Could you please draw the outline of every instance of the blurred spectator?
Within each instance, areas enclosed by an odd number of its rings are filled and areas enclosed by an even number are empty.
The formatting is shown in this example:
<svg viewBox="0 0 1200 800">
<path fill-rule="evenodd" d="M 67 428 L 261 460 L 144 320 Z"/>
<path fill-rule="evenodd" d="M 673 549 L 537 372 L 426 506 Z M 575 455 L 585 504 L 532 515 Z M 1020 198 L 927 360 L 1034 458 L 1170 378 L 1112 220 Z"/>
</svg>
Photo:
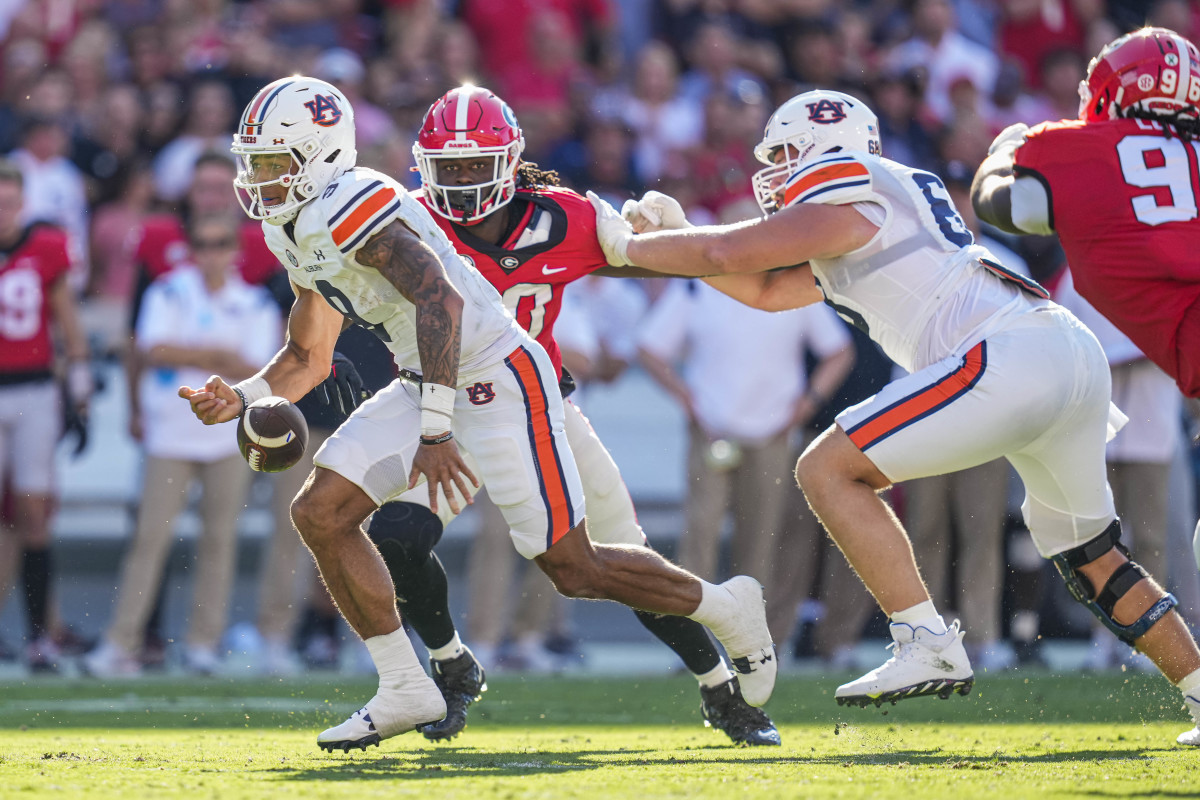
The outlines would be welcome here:
<svg viewBox="0 0 1200 800">
<path fill-rule="evenodd" d="M 23 218 L 26 223 L 41 221 L 57 224 L 66 231 L 72 266 L 68 280 L 73 290 L 81 290 L 88 280 L 89 267 L 86 258 L 88 243 L 87 219 L 89 211 L 83 173 L 67 158 L 70 136 L 61 118 L 31 117 L 26 120 L 21 138 L 21 146 L 10 154 L 11 159 L 23 173 L 25 202 Z"/>
<path fill-rule="evenodd" d="M 659 40 L 647 43 L 638 55 L 631 86 L 628 91 L 613 92 L 597 100 L 596 104 L 606 116 L 620 118 L 634 135 L 633 151 L 637 177 L 642 184 L 653 184 L 665 170 L 671 155 L 699 144 L 703 130 L 703 116 L 700 104 L 682 98 L 678 92 L 678 65 L 673 51 Z"/>
<path fill-rule="evenodd" d="M 160 587 L 174 528 L 194 486 L 202 488 L 199 506 L 201 525 L 196 554 L 192 604 L 185 650 L 185 668 L 197 674 L 212 675 L 221 667 L 217 645 L 224 630 L 235 565 L 236 527 L 252 473 L 244 467 L 235 439 L 225 431 L 198 424 L 188 407 L 178 401 L 177 388 L 186 384 L 202 385 L 212 373 L 233 381 L 247 378 L 279 348 L 283 334 L 277 305 L 265 290 L 247 285 L 236 273 L 239 220 L 227 216 L 191 219 L 188 229 L 193 264 L 180 266 L 157 280 L 147 291 L 138 320 L 136 344 L 148 367 L 139 384 L 141 422 L 146 459 L 136 531 L 123 560 L 113 615 L 101 644 L 84 658 L 86 672 L 99 678 L 136 674 L 141 670 L 135 655 L 142 646 L 144 629 Z"/>
<path fill-rule="evenodd" d="M 322 52 L 314 61 L 311 76 L 330 82 L 341 90 L 354 109 L 355 127 L 358 149 L 365 150 L 396 137 L 396 130 L 389 116 L 363 94 L 366 76 L 366 70 L 362 60 L 353 52 L 345 48 L 333 48 Z"/>
<path fill-rule="evenodd" d="M 923 122 L 919 114 L 922 92 L 921 79 L 915 70 L 902 73 L 884 73 L 871 85 L 870 92 L 880 125 L 880 136 L 886 157 L 922 169 L 934 169 L 936 162 L 933 133 Z"/>
<path fill-rule="evenodd" d="M 1001 4 L 1003 15 L 999 31 L 1000 53 L 1020 66 L 1025 85 L 1034 91 L 1043 87 L 1043 61 L 1050 53 L 1060 50 L 1070 50 L 1082 54 L 1086 24 L 1103 8 L 1103 3 L 1096 0 L 1004 0 Z"/>
<path fill-rule="evenodd" d="M 186 117 L 183 130 L 165 146 L 155 159 L 154 168 L 157 193 L 162 200 L 173 201 L 181 199 L 191 182 L 194 165 L 204 152 L 228 153 L 235 122 L 232 92 L 225 83 L 215 80 L 201 80 L 193 85 L 188 93 Z"/>
<path fill-rule="evenodd" d="M 686 51 L 689 68 L 680 80 L 679 93 L 685 99 L 695 103 L 704 103 L 711 95 L 725 93 L 735 96 L 751 93 L 765 96 L 765 88 L 755 75 L 738 65 L 738 58 L 740 42 L 733 32 L 715 23 L 703 23 L 687 43 Z"/>
<path fill-rule="evenodd" d="M 57 671 L 57 651 L 50 637 L 48 603 L 53 573 L 50 524 L 56 494 L 55 451 L 62 431 L 64 404 L 77 424 L 83 424 L 92 388 L 87 346 L 67 280 L 70 264 L 64 232 L 41 224 L 29 225 L 23 221 L 23 175 L 14 163 L 0 160 L 0 309 L 0 491 L 11 486 L 13 528 L 0 527 L 0 535 L 10 542 L 3 549 L 13 560 L 19 552 L 28 626 L 27 661 L 33 672 Z M 62 336 L 66 383 L 63 397 L 54 376 L 59 363 L 52 341 L 52 332 Z M 1 582 L 5 591 L 0 594 L 0 606 L 7 595 L 7 582 Z M 76 429 L 81 447 L 86 441 L 84 432 Z"/>
<path fill-rule="evenodd" d="M 125 349 L 127 328 L 138 275 L 135 254 L 145 221 L 153 207 L 153 175 L 147 162 L 133 161 L 123 165 L 106 183 L 116 192 L 116 196 L 94 210 L 91 216 L 90 240 L 92 269 L 87 289 L 86 328 L 94 336 L 98 336 L 106 353 L 121 353 Z"/>
<path fill-rule="evenodd" d="M 131 171 L 141 171 L 132 164 L 146 159 L 142 137 L 144 115 L 140 95 L 131 84 L 115 83 L 105 89 L 96 108 L 84 117 L 73 147 L 73 161 L 85 175 L 89 184 L 88 196 L 92 207 L 115 201 L 125 186 L 124 177 Z"/>
<path fill-rule="evenodd" d="M 820 306 L 772 314 L 749 308 L 699 281 L 674 281 L 650 311 L 638 335 L 641 364 L 683 409 L 689 430 L 685 526 L 679 546 L 678 563 L 706 580 L 719 580 L 718 550 L 727 511 L 733 518 L 731 574 L 748 574 L 767 584 L 773 563 L 789 551 L 780 525 L 787 496 L 795 489 L 788 477 L 792 461 L 791 432 L 808 421 L 849 372 L 853 357 L 847 334 L 830 309 Z M 819 361 L 810 387 L 803 371 L 805 348 L 815 351 Z"/>
<path fill-rule="evenodd" d="M 705 132 L 702 142 L 690 151 L 682 154 L 673 169 L 684 175 L 695 190 L 697 203 L 703 206 L 713 215 L 720 215 L 725 207 L 738 201 L 746 202 L 752 195 L 750 177 L 762 167 L 753 157 L 753 147 L 759 140 L 766 121 L 765 97 L 759 90 L 756 83 L 743 84 L 745 95 L 731 94 L 722 91 L 711 94 L 705 102 Z"/>
<path fill-rule="evenodd" d="M 954 11 L 949 0 L 913 0 L 912 10 L 914 35 L 896 47 L 888 58 L 888 67 L 893 71 L 922 70 L 927 74 L 925 100 L 935 119 L 943 122 L 948 120 L 952 113 L 951 89 L 955 81 L 965 78 L 981 92 L 991 94 L 999 67 L 998 59 L 991 51 L 967 39 L 957 31 Z"/>
</svg>

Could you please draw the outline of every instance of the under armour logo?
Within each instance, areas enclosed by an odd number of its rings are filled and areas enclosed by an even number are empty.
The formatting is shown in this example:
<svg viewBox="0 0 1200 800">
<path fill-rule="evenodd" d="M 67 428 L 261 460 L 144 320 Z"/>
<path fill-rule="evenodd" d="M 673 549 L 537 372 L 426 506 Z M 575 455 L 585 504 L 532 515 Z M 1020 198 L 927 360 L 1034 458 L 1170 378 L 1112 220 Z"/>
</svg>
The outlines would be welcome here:
<svg viewBox="0 0 1200 800">
<path fill-rule="evenodd" d="M 471 403 L 475 405 L 483 405 L 489 403 L 494 400 L 496 395 L 491 382 L 477 382 L 465 390 Z"/>
<path fill-rule="evenodd" d="M 318 249 L 314 251 L 314 257 L 318 260 L 325 260 L 325 255 L 324 257 L 323 251 Z"/>
<path fill-rule="evenodd" d="M 809 120 L 821 124 L 832 124 L 845 120 L 847 115 L 843 107 L 845 102 L 823 99 L 817 102 L 805 104 L 809 111 Z"/>
</svg>

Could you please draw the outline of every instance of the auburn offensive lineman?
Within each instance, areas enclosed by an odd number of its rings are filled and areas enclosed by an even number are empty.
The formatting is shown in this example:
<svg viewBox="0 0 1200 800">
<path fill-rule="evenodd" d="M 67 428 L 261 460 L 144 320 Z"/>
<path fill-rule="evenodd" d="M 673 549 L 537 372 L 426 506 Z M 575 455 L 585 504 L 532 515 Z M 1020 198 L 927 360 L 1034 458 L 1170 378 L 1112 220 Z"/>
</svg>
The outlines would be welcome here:
<svg viewBox="0 0 1200 800">
<path fill-rule="evenodd" d="M 631 225 L 597 197 L 598 234 L 610 260 L 678 274 L 747 273 L 792 265 L 790 298 L 740 293 L 756 306 L 825 301 L 866 331 L 909 374 L 842 414 L 801 456 L 795 473 L 809 503 L 890 619 L 896 654 L 881 667 L 835 690 L 838 702 L 859 705 L 968 690 L 974 679 L 956 622 L 947 628 L 921 581 L 906 532 L 876 493 L 894 482 L 955 471 L 1007 456 L 1027 489 L 1022 511 L 1040 553 L 1055 564 L 1074 596 L 1121 639 L 1143 651 L 1181 691 L 1196 727 L 1178 737 L 1181 744 L 1200 745 L 1200 654 L 1170 596 L 1119 546 L 1120 531 L 1105 473 L 1105 442 L 1124 419 L 1111 405 L 1109 368 L 1096 338 L 1066 310 L 1049 301 L 1041 287 L 1006 270 L 972 239 L 939 177 L 882 158 L 876 116 L 859 100 L 837 92 L 817 91 L 795 96 L 775 112 L 754 155 L 767 166 L 752 181 L 766 218 L 738 225 L 634 235 Z"/>
<path fill-rule="evenodd" d="M 231 148 L 242 165 L 235 183 L 248 216 L 262 221 L 268 244 L 287 269 L 296 295 L 284 347 L 260 373 L 232 387 L 215 375 L 200 390 L 182 386 L 179 391 L 206 425 L 232 421 L 257 399 L 275 394 L 295 402 L 326 378 L 338 334 L 347 320 L 368 328 L 389 346 L 402 376 L 353 412 L 314 455 L 314 471 L 292 505 L 292 517 L 341 613 L 365 642 L 380 675 L 378 693 L 345 722 L 318 735 L 324 750 L 361 748 L 443 718 L 447 708 L 439 690 L 423 670 L 399 621 L 393 586 L 382 559 L 360 525 L 378 506 L 417 486 L 437 510 L 439 494 L 454 512 L 479 482 L 463 457 L 468 452 L 509 525 L 516 549 L 539 565 L 564 595 L 616 600 L 659 613 L 688 615 L 711 627 L 734 657 L 742 657 L 773 684 L 772 648 L 759 583 L 743 575 L 717 587 L 673 566 L 648 549 L 593 545 L 587 537 L 581 481 L 564 434 L 564 414 L 554 366 L 545 352 L 504 309 L 496 290 L 456 254 L 427 211 L 391 177 L 357 166 L 353 109 L 339 90 L 321 80 L 289 76 L 261 88 L 244 111 Z M 470 402 L 486 386 L 489 403 Z"/>
<path fill-rule="evenodd" d="M 468 85 L 450 91 L 429 108 L 412 151 L 424 185 L 420 198 L 456 250 L 495 287 L 518 322 L 545 348 L 553 363 L 564 400 L 574 387 L 553 334 L 566 286 L 593 272 L 623 273 L 609 266 L 596 238 L 594 210 L 584 196 L 557 186 L 558 177 L 520 159 L 525 140 L 509 105 L 485 88 Z M 436 515 L 418 501 L 386 504 L 372 519 L 369 530 L 405 599 L 406 618 L 431 651 L 434 677 L 448 704 L 447 718 L 422 730 L 427 739 L 450 739 L 464 728 L 468 704 L 479 697 L 484 678 L 483 668 L 459 638 L 450 615 L 445 572 L 432 549 L 452 515 L 444 505 Z M 686 618 L 634 610 L 640 622 L 677 653 L 700 683 L 704 718 L 742 745 L 779 745 L 779 735 L 768 716 L 749 704 L 765 702 L 758 685 L 750 684 L 745 694 L 701 624 Z M 647 542 L 618 468 L 580 410 L 569 399 L 565 403 L 565 434 L 580 470 L 587 507 L 589 536 L 598 543 L 643 547 Z M 470 399 L 477 404 L 489 402 L 485 394 Z"/>
<path fill-rule="evenodd" d="M 973 181 L 973 202 L 979 217 L 1009 232 L 1060 236 L 1077 291 L 1124 333 L 1190 397 L 1200 397 L 1200 221 L 1196 207 L 1200 186 L 1200 50 L 1183 36 L 1164 28 L 1145 28 L 1125 35 L 1106 45 L 1092 61 L 1080 86 L 1080 118 L 1044 123 L 1033 128 L 1020 124 L 1006 129 L 996 139 Z"/>
<path fill-rule="evenodd" d="M 10 475 L 15 528 L 12 532 L 0 530 L 0 537 L 14 537 L 2 544 L 6 560 L 20 550 L 29 634 L 26 660 L 34 672 L 56 671 L 56 649 L 47 631 L 49 595 L 52 574 L 50 528 L 55 491 L 55 453 L 62 425 L 60 394 L 55 374 L 57 360 L 50 331 L 57 327 L 63 338 L 66 362 L 66 399 L 78 415 L 84 414 L 92 388 L 86 340 L 66 276 L 70 268 L 66 233 L 40 222 L 27 227 L 21 223 L 23 180 L 21 171 L 9 161 L 0 161 L 0 495 Z"/>
</svg>

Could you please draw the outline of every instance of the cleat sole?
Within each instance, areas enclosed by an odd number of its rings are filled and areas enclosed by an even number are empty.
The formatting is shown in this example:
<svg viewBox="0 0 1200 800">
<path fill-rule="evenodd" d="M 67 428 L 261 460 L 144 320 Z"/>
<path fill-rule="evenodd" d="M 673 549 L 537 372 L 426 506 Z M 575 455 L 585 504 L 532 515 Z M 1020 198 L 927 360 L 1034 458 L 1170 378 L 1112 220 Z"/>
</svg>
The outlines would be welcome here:
<svg viewBox="0 0 1200 800">
<path fill-rule="evenodd" d="M 367 747 L 373 745 L 377 747 L 380 745 L 381 737 L 377 734 L 373 734 L 356 740 L 344 740 L 336 741 L 318 742 L 318 747 L 323 750 L 329 752 L 333 752 L 340 749 L 343 753 L 347 753 L 354 747 L 366 752 Z"/>
<path fill-rule="evenodd" d="M 878 707 L 884 702 L 889 702 L 894 705 L 901 700 L 926 696 L 936 696 L 943 700 L 955 693 L 965 696 L 970 693 L 974 680 L 973 676 L 963 679 L 948 679 L 929 681 L 889 692 L 885 692 L 877 696 L 859 695 L 836 697 L 837 704 L 866 708 L 870 703 Z"/>
</svg>

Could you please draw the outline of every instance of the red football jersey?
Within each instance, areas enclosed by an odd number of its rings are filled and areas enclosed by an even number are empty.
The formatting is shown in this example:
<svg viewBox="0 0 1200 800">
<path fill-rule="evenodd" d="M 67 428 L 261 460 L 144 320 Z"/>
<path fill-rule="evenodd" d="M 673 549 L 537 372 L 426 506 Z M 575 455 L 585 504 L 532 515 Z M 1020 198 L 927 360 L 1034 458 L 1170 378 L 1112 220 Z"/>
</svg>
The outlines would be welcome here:
<svg viewBox="0 0 1200 800">
<path fill-rule="evenodd" d="M 1160 124 L 1133 118 L 1103 122 L 1061 121 L 1036 126 L 1016 153 L 1015 174 L 1035 176 L 1050 194 L 1051 226 L 1057 231 L 1079 293 L 1129 337 L 1151 359 L 1175 379 L 1182 391 L 1189 396 L 1200 396 L 1200 221 L 1197 217 L 1197 195 L 1200 191 L 1200 144 L 1165 135 Z"/>
<path fill-rule="evenodd" d="M 497 245 L 472 236 L 470 226 L 456 226 L 436 213 L 430 213 L 446 234 L 457 252 L 468 259 L 500 293 L 506 306 L 519 322 L 548 352 L 561 378 L 561 354 L 553 335 L 553 326 L 561 310 L 562 294 L 566 285 L 608 264 L 597 239 L 594 209 L 586 198 L 572 191 L 558 188 L 545 188 L 534 190 L 517 190 L 510 212 L 519 215 L 519 222 L 505 241 Z M 418 198 L 429 208 L 423 193 Z"/>
<path fill-rule="evenodd" d="M 29 227 L 16 245 L 6 252 L 0 251 L 0 375 L 47 372 L 53 368 L 54 353 L 50 330 L 52 317 L 51 292 L 56 283 L 64 277 L 70 268 L 66 233 L 57 228 L 40 224 Z"/>
</svg>

